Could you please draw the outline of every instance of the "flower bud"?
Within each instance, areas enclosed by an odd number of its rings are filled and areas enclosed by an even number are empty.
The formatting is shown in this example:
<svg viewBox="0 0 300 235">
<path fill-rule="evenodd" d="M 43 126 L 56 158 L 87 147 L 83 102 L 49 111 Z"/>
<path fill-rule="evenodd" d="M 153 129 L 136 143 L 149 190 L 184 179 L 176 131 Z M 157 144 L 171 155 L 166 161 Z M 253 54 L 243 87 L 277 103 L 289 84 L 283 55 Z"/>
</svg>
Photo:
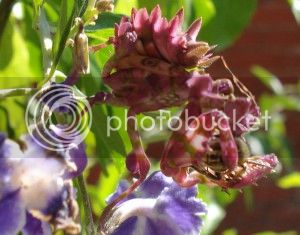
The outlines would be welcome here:
<svg viewBox="0 0 300 235">
<path fill-rule="evenodd" d="M 126 161 L 126 166 L 133 176 L 133 177 L 138 178 L 142 175 L 146 175 L 150 168 L 150 165 L 149 160 L 144 157 L 145 156 L 144 153 L 137 151 L 133 151 L 127 156 Z"/>
<path fill-rule="evenodd" d="M 88 38 L 84 31 L 83 26 L 84 25 L 80 24 L 79 29 L 76 35 L 75 36 L 74 40 L 73 59 L 73 69 L 82 74 L 86 74 L 90 73 L 89 53 Z"/>
<path fill-rule="evenodd" d="M 112 12 L 114 9 L 114 1 L 112 0 L 98 0 L 95 5 L 99 13 L 104 12 Z"/>
</svg>

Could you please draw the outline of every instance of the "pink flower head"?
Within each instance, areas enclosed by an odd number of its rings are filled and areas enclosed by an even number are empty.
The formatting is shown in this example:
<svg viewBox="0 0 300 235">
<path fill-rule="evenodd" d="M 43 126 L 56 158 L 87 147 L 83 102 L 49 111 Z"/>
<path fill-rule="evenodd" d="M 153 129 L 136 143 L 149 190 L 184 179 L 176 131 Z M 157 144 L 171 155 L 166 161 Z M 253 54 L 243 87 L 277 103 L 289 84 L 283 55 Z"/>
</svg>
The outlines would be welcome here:
<svg viewBox="0 0 300 235">
<path fill-rule="evenodd" d="M 243 160 L 239 166 L 234 169 L 234 171 L 229 171 L 220 173 L 217 180 L 213 179 L 211 181 L 216 184 L 225 189 L 230 188 L 241 188 L 250 185 L 255 184 L 258 180 L 275 171 L 274 168 L 278 165 L 278 161 L 277 157 L 273 154 L 258 156 L 249 157 Z"/>
<path fill-rule="evenodd" d="M 209 75 L 196 72 L 189 73 L 184 71 L 176 71 L 173 73 L 183 73 L 180 75 L 176 75 L 170 76 L 166 74 L 157 74 L 149 72 L 140 68 L 133 68 L 131 69 L 125 69 L 114 73 L 104 79 L 105 83 L 111 87 L 114 98 L 118 104 L 133 108 L 136 113 L 159 110 L 160 109 L 175 106 L 182 106 L 189 99 L 191 91 L 197 88 L 197 93 L 203 94 L 209 88 L 212 81 Z"/>
<path fill-rule="evenodd" d="M 277 157 L 273 154 L 262 156 L 251 157 L 249 148 L 245 140 L 241 137 L 235 137 L 232 132 L 229 123 L 229 119 L 222 111 L 216 110 L 212 110 L 200 115 L 188 123 L 188 128 L 184 127 L 174 132 L 165 148 L 161 162 L 161 169 L 164 174 L 168 176 L 172 176 L 175 181 L 184 187 L 190 187 L 198 183 L 203 183 L 213 185 L 217 185 L 225 189 L 230 188 L 239 188 L 253 184 L 259 179 L 272 172 L 278 163 Z"/>
<path fill-rule="evenodd" d="M 161 16 L 161 10 L 158 4 L 149 15 L 145 7 L 139 10 L 133 9 L 130 19 L 124 17 L 121 21 L 115 28 L 115 34 L 114 43 L 116 50 L 116 55 L 118 58 L 135 53 L 145 56 L 153 57 L 164 60 L 170 63 L 186 67 L 205 67 L 209 65 L 219 57 L 211 57 L 211 53 L 208 52 L 214 47 L 210 47 L 207 42 L 195 41 L 201 27 L 201 20 L 197 20 L 191 25 L 187 31 L 183 32 L 182 27 L 184 16 L 183 9 L 179 10 L 172 20 L 169 21 L 165 18 Z"/>
<path fill-rule="evenodd" d="M 149 15 L 146 9 L 133 10 L 130 18 L 123 17 L 120 23 L 115 26 L 115 36 L 112 40 L 115 47 L 115 53 L 106 64 L 104 67 L 102 75 L 105 84 L 112 88 L 112 93 L 117 103 L 123 106 L 133 107 L 137 113 L 140 112 L 152 111 L 167 107 L 183 105 L 189 99 L 192 86 L 202 87 L 212 82 L 208 74 L 201 72 L 194 71 L 191 72 L 187 69 L 199 67 L 202 69 L 208 66 L 219 57 L 211 57 L 211 53 L 207 53 L 213 48 L 204 42 L 197 42 L 196 37 L 200 29 L 201 24 L 200 20 L 195 21 L 186 32 L 182 32 L 181 28 L 183 21 L 183 10 L 180 10 L 170 22 L 162 17 L 160 9 L 158 5 Z"/>
<path fill-rule="evenodd" d="M 197 86 L 193 86 L 190 92 L 189 103 L 186 108 L 192 115 L 197 116 L 204 112 L 206 112 L 210 110 L 217 109 L 225 113 L 229 120 L 231 129 L 235 137 L 236 136 L 240 136 L 245 133 L 248 133 L 251 129 L 258 121 L 260 114 L 260 110 L 257 104 L 253 95 L 240 81 L 236 81 L 234 77 L 234 83 L 238 89 L 238 93 L 243 95 L 236 95 L 235 91 L 235 87 L 232 82 L 228 79 L 218 79 L 213 81 L 208 85 L 206 90 L 199 90 Z"/>
</svg>

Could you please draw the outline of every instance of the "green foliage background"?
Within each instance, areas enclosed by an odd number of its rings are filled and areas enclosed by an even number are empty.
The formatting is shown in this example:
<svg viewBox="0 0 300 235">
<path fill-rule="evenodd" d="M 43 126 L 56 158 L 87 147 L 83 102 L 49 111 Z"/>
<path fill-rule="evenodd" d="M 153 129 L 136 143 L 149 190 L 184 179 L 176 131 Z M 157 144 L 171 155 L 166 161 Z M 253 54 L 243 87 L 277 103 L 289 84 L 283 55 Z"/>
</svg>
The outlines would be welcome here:
<svg viewBox="0 0 300 235">
<path fill-rule="evenodd" d="M 0 36 L 0 89 L 34 87 L 42 84 L 45 80 L 45 70 L 50 68 L 50 74 L 56 74 L 58 81 L 70 72 L 72 64 L 72 49 L 66 45 L 68 38 L 74 36 L 74 19 L 79 16 L 87 20 L 90 1 L 78 0 L 50 0 L 46 1 L 38 0 L 19 0 L 14 6 L 11 14 L 6 23 L 4 20 L 0 21 L 0 26 L 3 32 Z M 185 28 L 197 18 L 202 17 L 203 25 L 199 38 L 213 45 L 218 45 L 217 50 L 222 50 L 231 46 L 247 26 L 256 9 L 257 0 L 157 0 L 153 1 L 145 0 L 115 0 L 115 13 L 104 13 L 100 15 L 94 25 L 85 25 L 85 31 L 89 38 L 90 45 L 105 42 L 113 33 L 114 24 L 119 22 L 122 15 L 129 15 L 133 6 L 135 8 L 145 7 L 150 11 L 156 4 L 160 5 L 165 16 L 170 19 L 181 6 L 185 8 Z M 113 192 L 120 178 L 126 175 L 124 163 L 124 158 L 131 148 L 127 134 L 124 128 L 108 137 L 106 133 L 106 124 L 107 116 L 114 115 L 124 117 L 125 109 L 101 105 L 93 108 L 93 122 L 90 134 L 86 140 L 87 150 L 89 157 L 90 166 L 98 166 L 101 170 L 97 184 L 88 186 L 95 214 L 99 215 L 105 204 L 105 198 Z M 270 134 L 258 133 L 249 137 L 258 140 L 263 151 L 276 151 L 279 155 L 290 156 L 282 162 L 288 173 L 278 180 L 278 186 L 283 188 L 300 187 L 300 172 L 293 172 L 291 156 L 292 152 L 285 134 L 283 110 L 289 110 L 300 111 L 299 101 L 300 85 L 296 85 L 292 88 L 296 90 L 292 96 L 278 78 L 259 66 L 254 66 L 251 71 L 274 93 L 264 95 L 259 99 L 263 110 L 271 110 L 274 117 L 271 124 Z M 24 113 L 28 97 L 11 97 L 4 100 L 0 91 L 0 131 L 6 132 L 12 138 L 17 138 L 26 132 Z M 199 197 L 203 199 L 214 212 L 206 218 L 206 224 L 202 234 L 211 234 L 226 214 L 225 209 L 228 204 L 235 200 L 237 192 L 231 189 L 229 196 L 218 189 L 210 189 L 202 185 L 199 188 Z M 113 52 L 113 47 L 108 47 L 90 56 L 91 64 L 91 74 L 83 76 L 76 85 L 87 95 L 94 95 L 98 90 L 108 90 L 102 83 L 100 76 L 104 64 Z M 52 49 L 48 52 L 43 46 L 43 38 L 52 38 L 53 44 Z M 250 188 L 245 190 L 245 201 L 250 207 L 253 202 Z M 5 13 L 4 4 L 11 1 L 3 0 L 0 3 L 0 15 Z M 169 133 L 161 133 L 159 139 L 167 139 Z M 154 141 L 151 136 L 146 136 L 145 144 Z M 226 235 L 238 233 L 232 229 L 224 232 Z M 45 15 L 38 12 L 42 3 Z M 90 167 L 85 173 L 88 177 Z M 259 234 L 275 234 L 269 232 Z M 49 66 L 48 61 L 54 62 Z M 294 1 L 290 1 L 292 6 Z"/>
</svg>

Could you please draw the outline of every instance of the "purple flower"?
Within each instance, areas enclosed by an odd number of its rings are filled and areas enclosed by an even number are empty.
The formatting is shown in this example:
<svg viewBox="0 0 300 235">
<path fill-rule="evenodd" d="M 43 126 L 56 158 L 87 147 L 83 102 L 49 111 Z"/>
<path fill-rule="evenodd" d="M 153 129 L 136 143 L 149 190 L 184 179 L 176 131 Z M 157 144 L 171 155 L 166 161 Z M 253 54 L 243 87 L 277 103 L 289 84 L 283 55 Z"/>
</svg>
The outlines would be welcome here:
<svg viewBox="0 0 300 235">
<path fill-rule="evenodd" d="M 179 187 L 171 178 L 165 176 L 160 172 L 154 172 L 141 184 L 137 190 L 117 205 L 112 214 L 105 225 L 105 229 L 108 234 L 118 235 L 129 234 L 127 235 L 140 234 L 147 235 L 154 234 L 158 235 L 171 234 L 177 235 L 186 234 L 198 234 L 203 223 L 199 216 L 206 213 L 206 207 L 200 200 L 196 198 L 197 194 L 196 186 L 188 189 Z M 111 202 L 129 187 L 128 181 L 121 181 L 116 192 L 108 198 L 108 202 Z"/>
<path fill-rule="evenodd" d="M 71 179 L 81 173 L 86 164 L 86 156 L 82 145 L 78 146 L 72 146 L 70 149 L 63 152 L 56 152 L 43 149 L 28 136 L 22 137 L 23 145 L 21 149 L 18 143 L 8 139 L 0 132 L 0 228 L 1 234 L 8 235 L 18 234 L 21 230 L 23 234 L 51 234 L 51 225 L 56 229 L 62 229 L 71 234 L 80 231 L 80 225 L 76 224 L 74 220 L 77 216 L 78 212 L 77 204 L 75 200 L 75 193 L 73 188 Z"/>
</svg>

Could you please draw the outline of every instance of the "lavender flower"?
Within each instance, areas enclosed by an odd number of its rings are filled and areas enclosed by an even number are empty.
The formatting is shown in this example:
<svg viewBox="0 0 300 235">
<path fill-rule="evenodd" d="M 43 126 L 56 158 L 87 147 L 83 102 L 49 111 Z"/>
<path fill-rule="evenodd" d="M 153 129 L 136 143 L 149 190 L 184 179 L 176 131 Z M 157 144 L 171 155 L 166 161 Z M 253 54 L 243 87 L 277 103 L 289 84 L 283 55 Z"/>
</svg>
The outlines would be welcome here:
<svg viewBox="0 0 300 235">
<path fill-rule="evenodd" d="M 155 172 L 143 182 L 135 192 L 131 194 L 124 200 L 117 205 L 105 226 L 106 233 L 115 235 L 128 234 L 128 235 L 139 234 L 147 235 L 154 234 L 158 235 L 169 234 L 179 235 L 184 234 L 198 234 L 203 223 L 199 216 L 206 213 L 205 205 L 198 199 L 196 199 L 197 191 L 195 186 L 188 189 L 179 187 L 171 178 L 165 176 L 160 172 Z M 120 195 L 125 190 L 129 187 L 128 181 L 121 181 L 116 192 L 109 197 L 108 202 L 112 201 Z"/>
<path fill-rule="evenodd" d="M 22 139 L 25 149 L 21 149 L 19 145 L 15 142 L 6 138 L 3 134 L 0 134 L 0 228 L 1 234 L 8 235 L 16 234 L 21 231 L 25 234 L 51 234 L 51 224 L 56 229 L 62 229 L 71 234 L 75 234 L 80 231 L 80 227 L 75 220 L 78 214 L 78 207 L 75 198 L 75 193 L 73 188 L 71 179 L 81 173 L 85 166 L 87 159 L 82 145 L 70 147 L 70 149 L 63 152 L 56 152 L 45 150 L 38 145 L 28 136 L 24 136 Z"/>
</svg>

